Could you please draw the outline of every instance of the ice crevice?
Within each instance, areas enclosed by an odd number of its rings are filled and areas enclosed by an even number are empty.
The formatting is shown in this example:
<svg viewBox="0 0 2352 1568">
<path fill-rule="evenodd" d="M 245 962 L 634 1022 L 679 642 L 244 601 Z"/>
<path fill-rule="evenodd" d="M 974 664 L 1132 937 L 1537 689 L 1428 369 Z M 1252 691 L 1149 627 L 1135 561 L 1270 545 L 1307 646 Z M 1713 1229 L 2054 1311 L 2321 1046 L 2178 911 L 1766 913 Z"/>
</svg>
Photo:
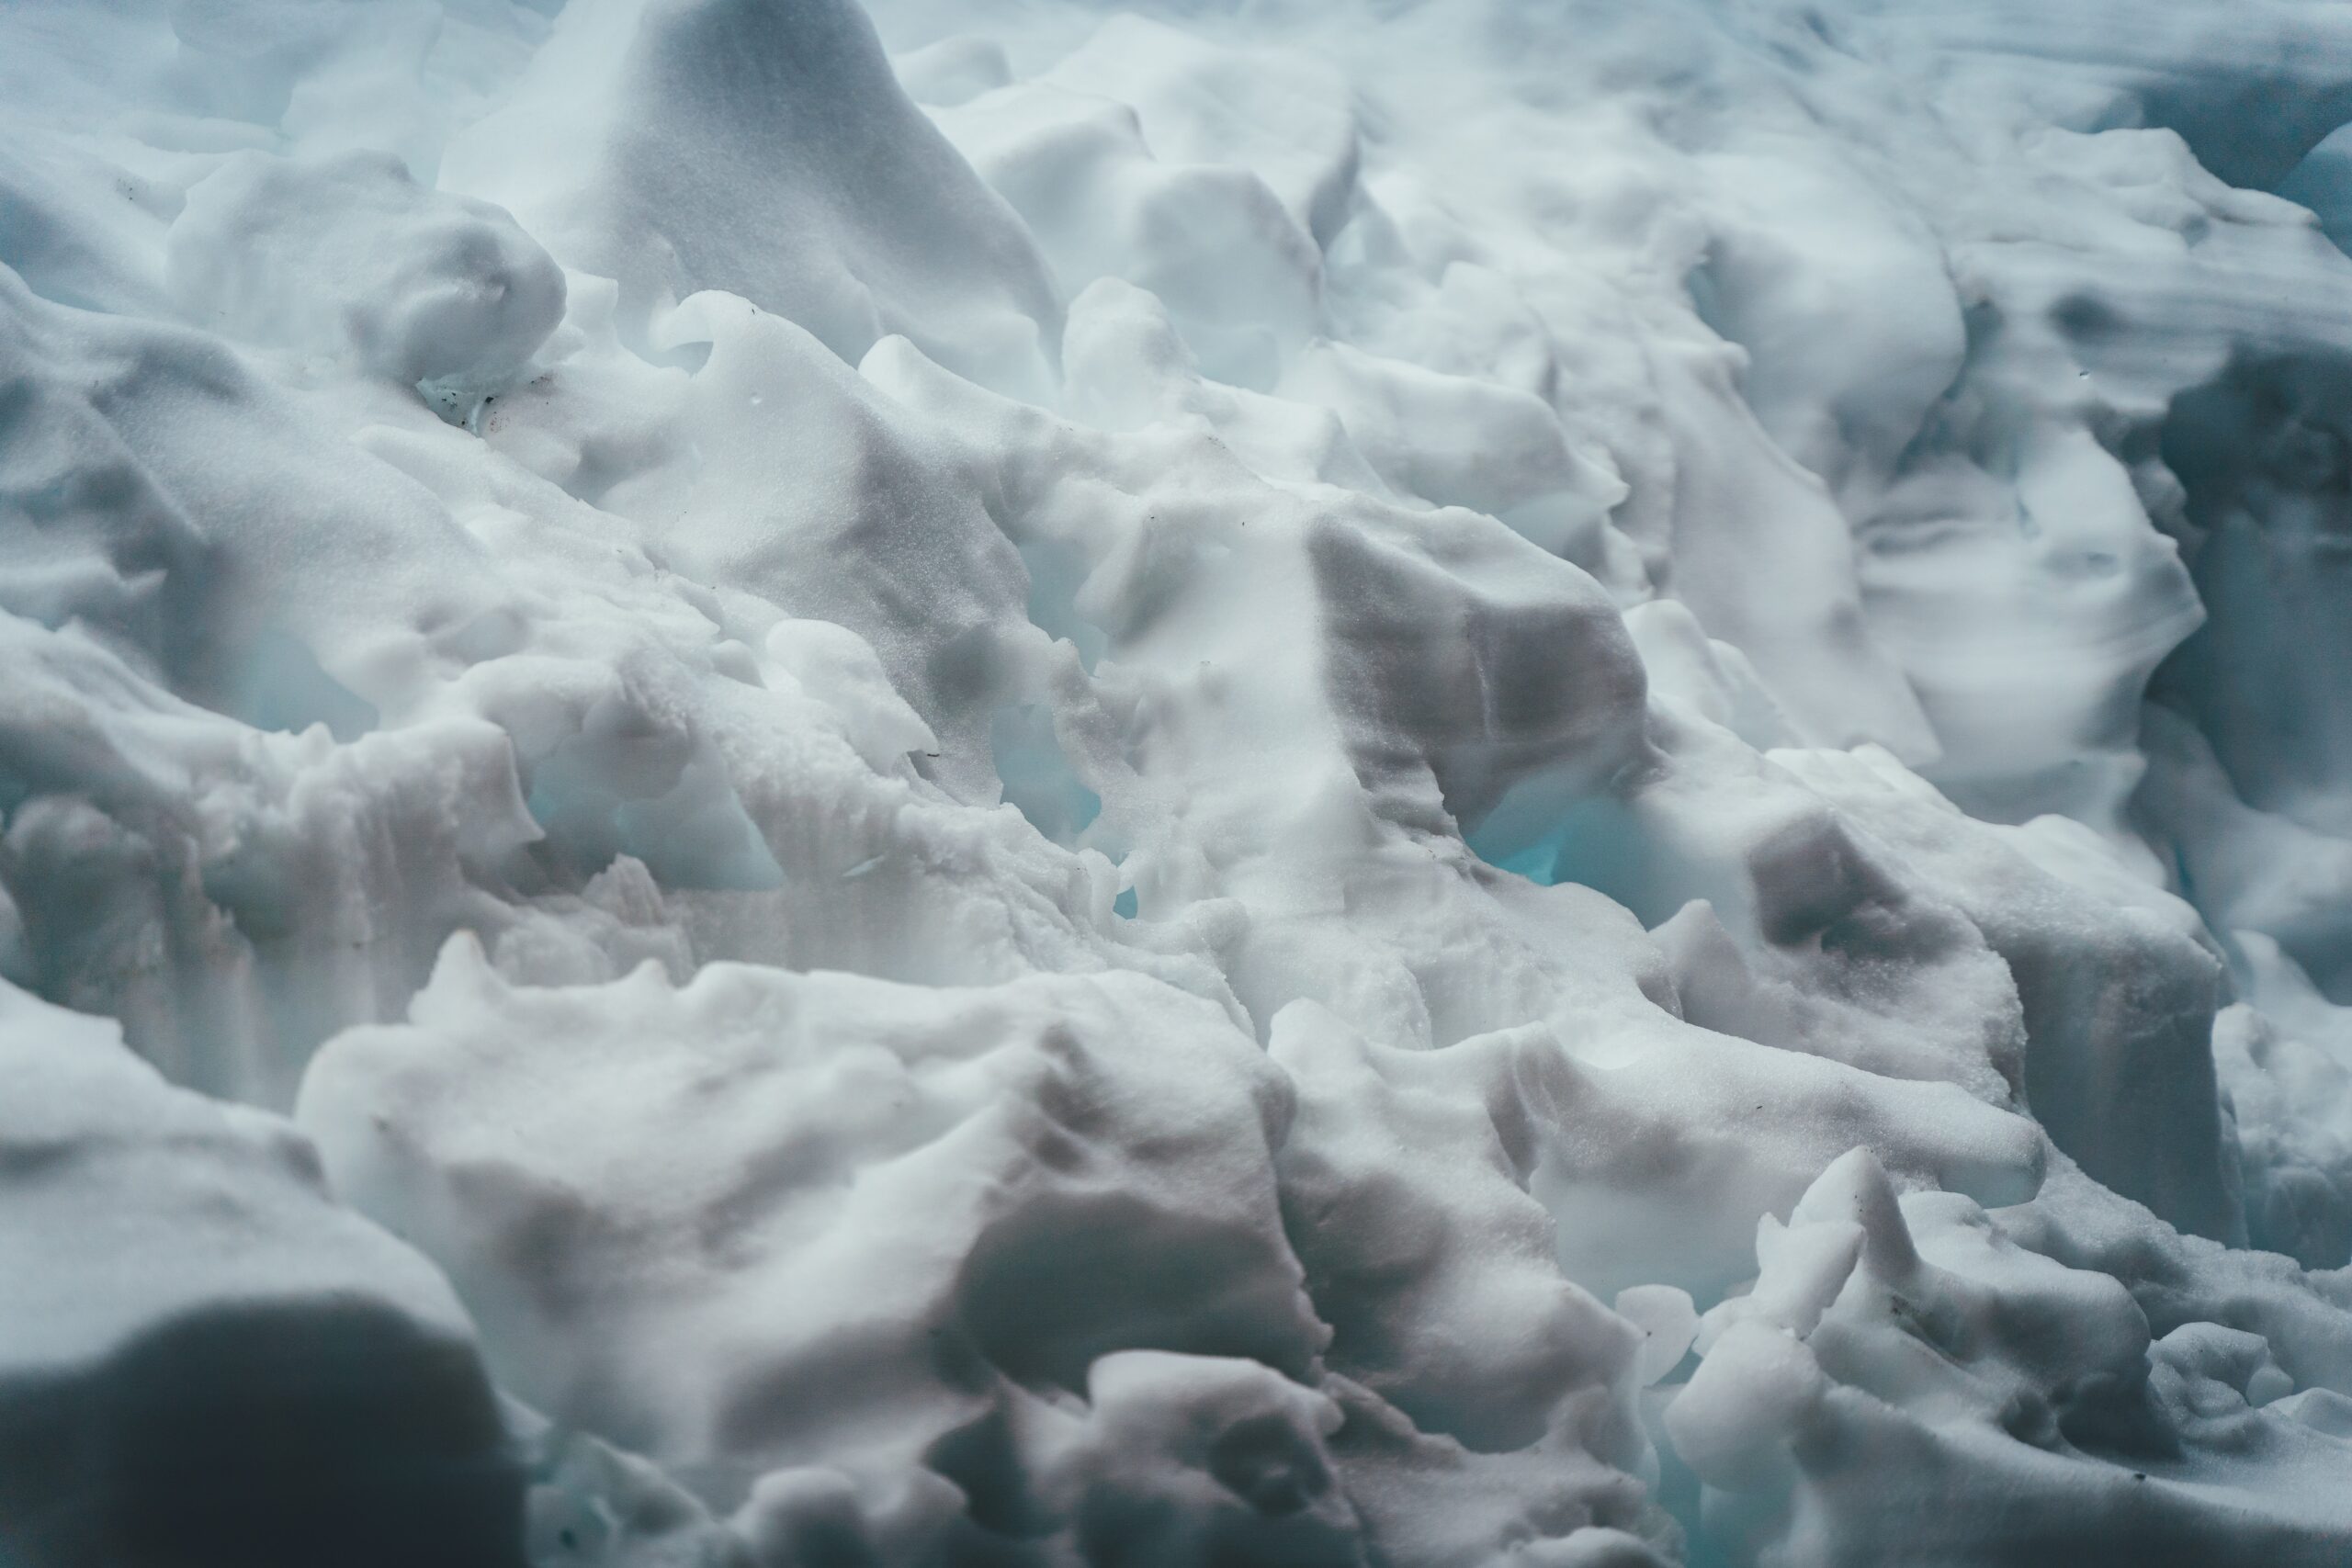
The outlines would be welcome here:
<svg viewBox="0 0 2352 1568">
<path fill-rule="evenodd" d="M 0 9 L 0 1560 L 43 1568 L 630 1564 L 750 1568 L 1877 1568 L 1877 1564 L 2341 1563 L 2352 1521 L 2352 32 L 2324 0 L 2162 0 L 1098 5 L 1090 0 L 30 0 Z"/>
</svg>

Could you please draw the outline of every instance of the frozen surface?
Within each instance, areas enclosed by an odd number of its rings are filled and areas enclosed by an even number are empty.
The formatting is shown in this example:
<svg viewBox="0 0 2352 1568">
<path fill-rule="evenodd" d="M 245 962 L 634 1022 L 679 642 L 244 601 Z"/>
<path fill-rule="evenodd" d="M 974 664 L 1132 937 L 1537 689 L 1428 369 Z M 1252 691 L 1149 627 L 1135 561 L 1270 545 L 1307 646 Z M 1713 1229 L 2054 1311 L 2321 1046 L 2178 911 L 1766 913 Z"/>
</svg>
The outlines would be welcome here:
<svg viewBox="0 0 2352 1568">
<path fill-rule="evenodd" d="M 2331 1 L 1257 0 L 1235 6 L 967 0 L 23 0 L 0 7 L 0 1561 L 39 1568 L 628 1564 L 635 1568 L 2002 1568 L 2345 1562 L 2352 1522 L 2352 14 Z"/>
</svg>

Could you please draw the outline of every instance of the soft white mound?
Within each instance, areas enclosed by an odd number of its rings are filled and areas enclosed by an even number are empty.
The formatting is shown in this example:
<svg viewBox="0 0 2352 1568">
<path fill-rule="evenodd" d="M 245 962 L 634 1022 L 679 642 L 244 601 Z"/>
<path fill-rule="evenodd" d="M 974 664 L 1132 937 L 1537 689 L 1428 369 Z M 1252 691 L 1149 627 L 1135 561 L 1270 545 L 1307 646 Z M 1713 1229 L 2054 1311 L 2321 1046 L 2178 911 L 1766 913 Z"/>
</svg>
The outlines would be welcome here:
<svg viewBox="0 0 2352 1568">
<path fill-rule="evenodd" d="M 340 356 L 392 380 L 493 387 L 525 363 L 562 318 L 562 273 L 504 211 L 479 202 L 423 190 L 390 154 L 351 153 L 316 164 L 289 163 L 255 153 L 231 160 L 193 187 L 169 234 L 167 276 L 182 310 L 213 330 L 254 342 Z"/>
<path fill-rule="evenodd" d="M 0 1559 L 40 1568 L 314 1568 L 325 1562 L 812 1568 L 1596 1568 L 2342 1563 L 2352 1525 L 2352 29 L 2334 2 L 1286 0 L 1114 13 L 1082 0 L 30 0 L 0 8 Z"/>
</svg>

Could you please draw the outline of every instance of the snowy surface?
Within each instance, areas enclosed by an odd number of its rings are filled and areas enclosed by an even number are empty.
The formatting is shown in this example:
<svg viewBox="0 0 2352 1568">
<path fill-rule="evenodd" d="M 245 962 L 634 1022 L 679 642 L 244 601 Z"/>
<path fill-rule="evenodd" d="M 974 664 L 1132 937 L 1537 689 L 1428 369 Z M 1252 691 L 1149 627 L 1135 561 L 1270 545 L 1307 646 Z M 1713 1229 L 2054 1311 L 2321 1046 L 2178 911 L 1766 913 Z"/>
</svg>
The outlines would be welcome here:
<svg viewBox="0 0 2352 1568">
<path fill-rule="evenodd" d="M 2343 1567 L 2352 1530 L 2352 10 L 2330 0 L 17 0 L 0 10 L 0 1537 L 8 1568 L 2066 1568 L 2102 1563 Z"/>
</svg>

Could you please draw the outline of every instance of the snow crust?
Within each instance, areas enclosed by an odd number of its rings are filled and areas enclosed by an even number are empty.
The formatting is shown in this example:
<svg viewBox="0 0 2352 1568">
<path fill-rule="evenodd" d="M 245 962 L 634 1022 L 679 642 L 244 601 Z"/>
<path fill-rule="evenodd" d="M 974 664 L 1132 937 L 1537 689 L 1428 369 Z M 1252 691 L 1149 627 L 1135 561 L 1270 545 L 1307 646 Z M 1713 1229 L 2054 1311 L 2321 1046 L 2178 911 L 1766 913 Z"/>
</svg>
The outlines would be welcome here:
<svg viewBox="0 0 2352 1568">
<path fill-rule="evenodd" d="M 2352 1515 L 2352 16 L 2326 0 L 1261 0 L 1225 6 L 1033 0 L 21 0 L 0 9 L 0 1556 L 28 1563 L 1543 1568 L 2344 1562 Z"/>
</svg>

